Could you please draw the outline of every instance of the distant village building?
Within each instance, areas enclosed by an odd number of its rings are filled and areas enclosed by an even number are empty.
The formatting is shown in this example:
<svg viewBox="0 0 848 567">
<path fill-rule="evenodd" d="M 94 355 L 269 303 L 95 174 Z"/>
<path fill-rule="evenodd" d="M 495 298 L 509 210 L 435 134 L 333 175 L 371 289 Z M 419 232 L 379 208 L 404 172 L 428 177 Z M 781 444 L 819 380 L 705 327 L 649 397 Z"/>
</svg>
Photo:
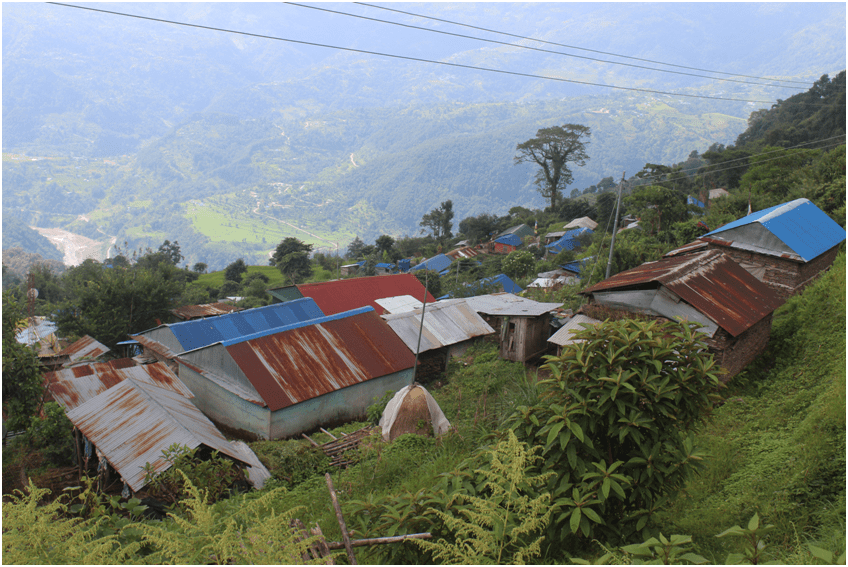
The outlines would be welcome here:
<svg viewBox="0 0 848 567">
<path fill-rule="evenodd" d="M 526 362 L 548 351 L 547 341 L 552 333 L 550 313 L 561 306 L 561 303 L 542 303 L 506 293 L 493 294 L 470 297 L 464 299 L 472 309 L 481 315 L 497 334 L 500 346 L 499 353 L 501 358 L 518 362 Z"/>
<path fill-rule="evenodd" d="M 588 315 L 600 319 L 605 319 L 603 309 L 618 310 L 671 320 L 686 320 L 700 323 L 708 346 L 715 355 L 718 363 L 729 372 L 721 378 L 726 381 L 733 377 L 765 349 L 770 336 L 772 313 L 783 302 L 771 289 L 745 271 L 729 257 L 716 249 L 646 263 L 633 269 L 622 272 L 581 292 L 590 298 L 589 304 L 581 309 Z"/>
<path fill-rule="evenodd" d="M 587 228 L 593 231 L 597 229 L 598 223 L 588 217 L 582 217 L 573 220 L 568 223 L 564 226 L 564 230 L 570 230 L 578 228 Z"/>
<path fill-rule="evenodd" d="M 358 309 L 220 342 L 181 354 L 177 359 L 180 378 L 195 395 L 195 404 L 213 421 L 232 435 L 247 438 L 275 439 L 293 436 L 316 428 L 362 418 L 367 407 L 387 391 L 396 391 L 412 382 L 415 356 L 371 306 Z"/>
<path fill-rule="evenodd" d="M 726 253 L 756 278 L 770 286 L 780 297 L 786 298 L 797 293 L 807 285 L 822 271 L 830 267 L 836 257 L 839 245 L 846 240 L 846 231 L 810 201 L 802 198 L 757 212 L 725 225 L 699 238 L 711 249 L 717 249 Z"/>
<path fill-rule="evenodd" d="M 509 228 L 496 236 L 499 238 L 508 235 L 514 235 L 521 239 L 529 237 L 535 236 L 535 230 L 527 225 L 525 224 L 521 224 Z"/>
<path fill-rule="evenodd" d="M 573 229 L 566 232 L 557 240 L 545 246 L 545 247 L 550 254 L 557 254 L 564 250 L 576 250 L 583 246 L 579 239 L 579 238 L 584 236 L 593 234 L 593 230 L 588 228 L 583 227 L 581 228 Z"/>
<path fill-rule="evenodd" d="M 493 241 L 493 249 L 494 253 L 503 254 L 507 254 L 517 249 L 523 243 L 520 237 L 514 234 L 505 234 L 507 235 L 500 236 Z"/>
<path fill-rule="evenodd" d="M 561 288 L 565 285 L 571 285 L 579 282 L 579 278 L 572 273 L 562 269 L 558 269 L 551 271 L 537 274 L 537 278 L 526 287 L 531 288 L 537 288 L 549 291 L 557 290 Z"/>
<path fill-rule="evenodd" d="M 439 254 L 428 259 L 422 261 L 416 265 L 411 267 L 409 271 L 414 272 L 420 270 L 431 270 L 440 272 L 450 267 L 452 263 L 453 259 L 445 254 Z"/>
<path fill-rule="evenodd" d="M 711 189 L 708 194 L 709 195 L 708 200 L 712 201 L 719 198 L 728 196 L 731 194 L 723 188 L 717 188 L 715 189 Z"/>
<path fill-rule="evenodd" d="M 370 305 L 380 314 L 387 312 L 375 301 L 379 299 L 407 295 L 423 300 L 426 294 L 428 303 L 436 300 L 426 289 L 413 273 L 380 276 L 366 277 L 284 286 L 267 290 L 275 300 L 284 302 L 307 297 L 316 303 L 324 315 L 331 315 Z"/>
</svg>

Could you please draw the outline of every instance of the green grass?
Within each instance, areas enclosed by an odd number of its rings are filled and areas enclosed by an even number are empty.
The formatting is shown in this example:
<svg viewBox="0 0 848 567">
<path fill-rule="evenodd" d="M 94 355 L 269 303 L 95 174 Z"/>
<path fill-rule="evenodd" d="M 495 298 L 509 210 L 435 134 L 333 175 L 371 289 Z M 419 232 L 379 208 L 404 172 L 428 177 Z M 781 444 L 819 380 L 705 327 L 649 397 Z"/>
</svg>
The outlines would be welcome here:
<svg viewBox="0 0 848 567">
<path fill-rule="evenodd" d="M 247 272 L 242 275 L 243 280 L 248 275 L 252 273 L 262 273 L 270 279 L 266 287 L 271 288 L 285 283 L 286 279 L 276 267 L 270 266 L 248 266 Z M 224 282 L 224 270 L 203 274 L 196 280 L 195 285 L 208 286 L 206 287 L 219 288 Z"/>
<path fill-rule="evenodd" d="M 662 532 L 692 535 L 701 554 L 715 562 L 724 562 L 728 552 L 737 552 L 738 541 L 713 537 L 733 524 L 744 525 L 756 511 L 764 522 L 777 526 L 767 542 L 773 559 L 781 563 L 798 560 L 799 541 L 834 550 L 845 547 L 845 311 L 845 253 L 839 256 L 831 271 L 800 295 L 792 298 L 776 312 L 769 349 L 730 384 L 724 404 L 716 410 L 712 422 L 699 434 L 699 441 L 711 455 L 702 474 L 690 482 L 682 496 L 661 515 Z"/>
</svg>

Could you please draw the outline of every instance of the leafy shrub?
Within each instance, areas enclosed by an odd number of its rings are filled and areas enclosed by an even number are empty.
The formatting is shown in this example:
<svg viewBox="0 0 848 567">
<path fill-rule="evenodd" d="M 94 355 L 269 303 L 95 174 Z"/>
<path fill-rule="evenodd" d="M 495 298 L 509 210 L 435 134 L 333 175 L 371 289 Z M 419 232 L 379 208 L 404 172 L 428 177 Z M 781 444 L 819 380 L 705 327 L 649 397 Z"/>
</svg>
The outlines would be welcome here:
<svg viewBox="0 0 848 567">
<path fill-rule="evenodd" d="M 43 406 L 44 419 L 37 416 L 31 417 L 30 425 L 26 431 L 26 439 L 30 446 L 41 450 L 42 454 L 54 465 L 58 466 L 73 464 L 75 455 L 74 440 L 72 432 L 73 426 L 66 416 L 63 408 L 54 402 L 48 402 Z"/>
<path fill-rule="evenodd" d="M 213 500 L 228 495 L 228 490 L 237 480 L 245 481 L 244 473 L 235 462 L 214 450 L 208 458 L 200 458 L 198 448 L 190 449 L 186 446 L 174 444 L 162 451 L 163 459 L 171 464 L 169 469 L 159 472 L 154 472 L 149 462 L 145 466 L 145 480 L 148 484 L 147 491 L 151 496 L 173 504 L 186 496 L 182 490 L 185 485 L 184 477 L 191 483 L 211 492 Z"/>
<path fill-rule="evenodd" d="M 367 421 L 374 425 L 378 424 L 388 403 L 396 393 L 393 391 L 387 391 L 380 398 L 374 397 L 374 404 L 368 406 L 366 410 Z"/>
<path fill-rule="evenodd" d="M 251 447 L 273 475 L 284 487 L 292 488 L 316 475 L 322 475 L 330 469 L 329 458 L 318 448 L 304 442 L 296 440 L 288 440 L 284 441 L 265 441 L 252 443 Z"/>
<path fill-rule="evenodd" d="M 522 440 L 544 447 L 542 473 L 555 472 L 557 476 L 547 485 L 557 509 L 549 531 L 550 541 L 564 541 L 568 534 L 614 542 L 628 542 L 641 531 L 644 539 L 651 535 L 645 526 L 651 515 L 681 488 L 705 456 L 695 447 L 691 432 L 701 424 L 718 396 L 717 366 L 693 324 L 624 320 L 604 323 L 575 333 L 581 341 L 564 349 L 561 357 L 548 356 L 546 366 L 553 378 L 540 382 L 545 391 L 540 405 L 518 408 L 508 424 Z"/>
</svg>

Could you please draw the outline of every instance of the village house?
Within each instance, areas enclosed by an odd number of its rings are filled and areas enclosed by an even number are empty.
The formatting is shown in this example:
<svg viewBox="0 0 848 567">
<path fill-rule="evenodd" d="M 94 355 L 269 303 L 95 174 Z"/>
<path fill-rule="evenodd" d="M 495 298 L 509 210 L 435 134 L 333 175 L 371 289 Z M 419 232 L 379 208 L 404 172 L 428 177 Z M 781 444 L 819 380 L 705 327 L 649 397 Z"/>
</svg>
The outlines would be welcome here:
<svg viewBox="0 0 848 567">
<path fill-rule="evenodd" d="M 462 299 L 442 301 L 426 305 L 422 322 L 422 304 L 410 296 L 391 299 L 385 302 L 387 308 L 396 310 L 390 314 L 381 316 L 413 353 L 419 352 L 418 368 L 416 372 L 416 380 L 421 381 L 436 377 L 444 371 L 449 358 L 461 356 L 474 341 L 496 332 Z"/>
<path fill-rule="evenodd" d="M 508 254 L 514 251 L 523 244 L 520 237 L 514 234 L 507 234 L 498 237 L 493 241 L 492 248 L 494 253 L 501 254 Z"/>
<path fill-rule="evenodd" d="M 415 356 L 370 306 L 229 340 L 225 340 L 180 354 L 176 359 L 179 365 L 179 377 L 193 393 L 195 405 L 228 434 L 247 439 L 275 439 L 289 437 L 318 428 L 362 418 L 367 407 L 387 391 L 396 391 L 413 381 Z"/>
<path fill-rule="evenodd" d="M 783 302 L 772 290 L 743 269 L 729 257 L 716 249 L 646 263 L 609 278 L 581 292 L 589 297 L 589 304 L 580 309 L 586 314 L 598 319 L 605 319 L 605 311 L 610 309 L 672 320 L 687 320 L 703 325 L 700 331 L 706 335 L 705 341 L 718 363 L 728 372 L 720 378 L 725 381 L 733 377 L 765 349 L 770 336 L 772 313 Z"/>
<path fill-rule="evenodd" d="M 723 251 L 755 277 L 769 286 L 783 299 L 799 292 L 821 272 L 829 268 L 835 259 L 839 245 L 846 240 L 846 231 L 810 201 L 802 198 L 757 212 L 725 225 L 700 237 L 701 241 L 707 243 L 707 248 Z"/>
<path fill-rule="evenodd" d="M 580 228 L 587 228 L 593 231 L 597 229 L 598 223 L 588 217 L 581 217 L 571 221 L 564 226 L 564 230 L 570 230 Z"/>
<path fill-rule="evenodd" d="M 499 343 L 499 354 L 501 358 L 518 362 L 526 362 L 546 352 L 549 348 L 547 341 L 552 333 L 551 312 L 560 307 L 562 303 L 542 303 L 507 293 L 496 293 L 465 298 L 469 307 L 481 315 L 486 322 L 495 330 Z"/>
<path fill-rule="evenodd" d="M 308 297 L 316 303 L 324 315 L 331 315 L 370 305 L 380 314 L 387 312 L 375 301 L 378 299 L 403 295 L 409 295 L 423 300 L 426 294 L 428 304 L 436 300 L 426 289 L 413 273 L 366 277 L 284 286 L 267 290 L 277 301 L 287 301 Z"/>
</svg>

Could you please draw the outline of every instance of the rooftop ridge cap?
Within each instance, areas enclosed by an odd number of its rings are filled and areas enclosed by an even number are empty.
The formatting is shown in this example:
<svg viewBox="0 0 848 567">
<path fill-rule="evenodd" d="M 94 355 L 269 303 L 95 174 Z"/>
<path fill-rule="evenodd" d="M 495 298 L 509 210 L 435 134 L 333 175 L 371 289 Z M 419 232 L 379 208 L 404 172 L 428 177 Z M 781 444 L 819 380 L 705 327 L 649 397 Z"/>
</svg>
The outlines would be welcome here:
<svg viewBox="0 0 848 567">
<path fill-rule="evenodd" d="M 786 213 L 802 205 L 811 202 L 805 198 L 799 198 L 784 204 L 778 207 L 771 212 L 754 221 L 762 224 Z"/>
</svg>

